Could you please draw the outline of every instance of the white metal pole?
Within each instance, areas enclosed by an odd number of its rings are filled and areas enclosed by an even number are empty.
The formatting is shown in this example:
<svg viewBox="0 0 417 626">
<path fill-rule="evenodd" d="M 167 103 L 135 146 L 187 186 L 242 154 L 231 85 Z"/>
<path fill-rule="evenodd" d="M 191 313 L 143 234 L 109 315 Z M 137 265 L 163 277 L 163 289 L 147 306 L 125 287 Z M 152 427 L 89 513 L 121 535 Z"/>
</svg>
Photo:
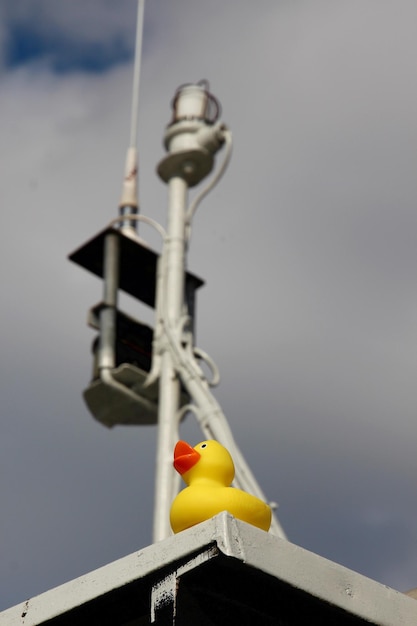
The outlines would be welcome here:
<svg viewBox="0 0 417 626">
<path fill-rule="evenodd" d="M 173 451 L 177 436 L 177 424 L 176 415 L 179 407 L 180 393 L 180 381 L 175 368 L 168 343 L 164 343 L 162 350 L 161 369 L 159 386 L 158 427 L 154 520 L 154 542 L 165 538 L 171 534 L 169 516 L 174 484 Z M 168 235 L 164 246 L 162 263 L 165 287 L 162 314 L 163 325 L 169 328 L 171 333 L 180 333 L 179 323 L 183 312 L 184 300 L 185 244 L 185 215 L 187 204 L 188 185 L 183 178 L 177 176 L 169 179 Z"/>
<path fill-rule="evenodd" d="M 119 271 L 119 236 L 115 233 L 108 233 L 105 238 L 104 245 L 103 272 L 103 306 L 100 311 L 99 316 L 99 327 L 100 325 L 98 356 L 98 368 L 101 374 L 103 370 L 110 370 L 114 368 L 116 364 L 115 360 L 116 326 Z"/>
</svg>

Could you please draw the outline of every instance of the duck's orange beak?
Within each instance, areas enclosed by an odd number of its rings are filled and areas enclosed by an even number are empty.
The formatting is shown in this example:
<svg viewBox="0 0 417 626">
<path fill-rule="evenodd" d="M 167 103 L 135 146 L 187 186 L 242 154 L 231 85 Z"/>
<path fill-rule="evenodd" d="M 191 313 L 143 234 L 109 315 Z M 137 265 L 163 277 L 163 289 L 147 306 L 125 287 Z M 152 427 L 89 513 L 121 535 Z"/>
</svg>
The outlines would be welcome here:
<svg viewBox="0 0 417 626">
<path fill-rule="evenodd" d="M 200 453 L 190 446 L 187 442 L 181 440 L 177 442 L 174 451 L 174 467 L 181 476 L 194 466 L 200 458 Z"/>
</svg>

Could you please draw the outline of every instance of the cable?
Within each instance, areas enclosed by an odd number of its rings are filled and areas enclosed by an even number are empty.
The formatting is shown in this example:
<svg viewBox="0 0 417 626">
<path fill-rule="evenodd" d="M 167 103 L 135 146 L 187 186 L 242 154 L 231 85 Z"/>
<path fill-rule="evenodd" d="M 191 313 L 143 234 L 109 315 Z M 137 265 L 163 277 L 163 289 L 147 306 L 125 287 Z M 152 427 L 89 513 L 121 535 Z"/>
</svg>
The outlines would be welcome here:
<svg viewBox="0 0 417 626">
<path fill-rule="evenodd" d="M 205 188 L 197 195 L 188 208 L 186 212 L 185 224 L 186 232 L 186 241 L 189 242 L 191 235 L 191 221 L 200 203 L 203 199 L 214 187 L 219 181 L 223 175 L 230 161 L 232 150 L 232 136 L 230 131 L 225 128 L 223 132 L 224 141 L 226 145 L 225 149 L 226 151 L 223 161 L 216 173 Z"/>
<path fill-rule="evenodd" d="M 167 237 L 167 234 L 164 228 L 157 222 L 148 216 L 136 214 L 126 214 L 128 215 L 123 215 L 123 219 L 133 220 L 137 221 L 141 221 L 153 227 L 161 236 L 164 241 Z M 118 217 L 111 220 L 107 226 L 112 227 L 116 224 L 120 223 L 121 219 L 122 218 Z"/>
</svg>

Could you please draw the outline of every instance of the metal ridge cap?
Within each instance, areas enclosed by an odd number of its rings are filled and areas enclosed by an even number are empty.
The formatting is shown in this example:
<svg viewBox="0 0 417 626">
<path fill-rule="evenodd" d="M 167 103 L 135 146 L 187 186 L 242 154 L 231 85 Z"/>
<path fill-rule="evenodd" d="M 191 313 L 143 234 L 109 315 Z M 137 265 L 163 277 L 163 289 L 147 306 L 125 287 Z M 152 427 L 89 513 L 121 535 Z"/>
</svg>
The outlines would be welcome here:
<svg viewBox="0 0 417 626">
<path fill-rule="evenodd" d="M 238 520 L 234 520 L 245 552 L 245 563 L 249 566 L 265 573 L 324 602 L 335 606 L 372 624 L 380 626 L 415 626 L 417 622 L 417 601 L 403 593 L 374 580 L 290 542 L 267 533 L 261 536 L 252 532 L 257 530 Z"/>
<path fill-rule="evenodd" d="M 28 626 L 39 624 L 91 601 L 99 596 L 135 581 L 151 576 L 163 568 L 176 565 L 181 566 L 185 559 L 216 544 L 221 552 L 230 556 L 239 556 L 231 547 L 236 544 L 234 518 L 225 511 L 214 518 L 171 537 L 146 547 L 71 580 L 0 612 L 0 626 L 12 626 L 24 624 Z"/>
<path fill-rule="evenodd" d="M 158 580 L 173 579 L 198 567 L 207 561 L 223 556 L 239 561 L 243 566 L 275 578 L 279 584 L 298 590 L 326 604 L 337 607 L 349 615 L 358 617 L 368 623 L 380 626 L 414 626 L 417 622 L 417 605 L 416 600 L 285 540 L 274 536 L 238 520 L 225 511 L 213 518 L 168 538 L 144 548 L 10 608 L 0 613 L 0 626 L 32 626 L 45 624 L 50 620 L 91 602 L 110 592 L 116 592 L 126 585 L 140 581 L 158 591 Z"/>
</svg>

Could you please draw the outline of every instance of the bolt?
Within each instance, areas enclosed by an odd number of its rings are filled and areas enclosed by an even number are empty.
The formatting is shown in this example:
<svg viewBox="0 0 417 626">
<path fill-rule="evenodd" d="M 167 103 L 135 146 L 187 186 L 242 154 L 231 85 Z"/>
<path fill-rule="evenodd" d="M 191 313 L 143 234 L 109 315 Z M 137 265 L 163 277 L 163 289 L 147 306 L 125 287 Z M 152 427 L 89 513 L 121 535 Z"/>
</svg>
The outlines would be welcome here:
<svg viewBox="0 0 417 626">
<path fill-rule="evenodd" d="M 182 172 L 187 176 L 190 176 L 194 174 L 195 170 L 195 166 L 193 162 L 189 161 L 187 161 L 183 164 L 182 168 Z"/>
</svg>

